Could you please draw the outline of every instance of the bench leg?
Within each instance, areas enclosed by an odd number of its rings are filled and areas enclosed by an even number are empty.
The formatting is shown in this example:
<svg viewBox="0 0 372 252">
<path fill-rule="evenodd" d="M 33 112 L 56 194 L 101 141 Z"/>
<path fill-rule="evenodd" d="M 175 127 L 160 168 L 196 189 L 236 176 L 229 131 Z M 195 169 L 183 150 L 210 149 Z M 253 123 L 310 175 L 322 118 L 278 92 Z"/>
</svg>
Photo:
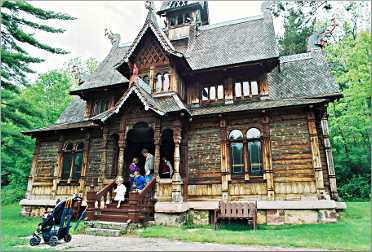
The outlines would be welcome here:
<svg viewBox="0 0 372 252">
<path fill-rule="evenodd" d="M 253 220 L 253 226 L 254 230 L 257 230 L 257 217 L 254 217 Z"/>
<path fill-rule="evenodd" d="M 217 223 L 216 214 L 216 210 L 214 210 L 214 230 L 216 230 L 216 221 Z"/>
</svg>

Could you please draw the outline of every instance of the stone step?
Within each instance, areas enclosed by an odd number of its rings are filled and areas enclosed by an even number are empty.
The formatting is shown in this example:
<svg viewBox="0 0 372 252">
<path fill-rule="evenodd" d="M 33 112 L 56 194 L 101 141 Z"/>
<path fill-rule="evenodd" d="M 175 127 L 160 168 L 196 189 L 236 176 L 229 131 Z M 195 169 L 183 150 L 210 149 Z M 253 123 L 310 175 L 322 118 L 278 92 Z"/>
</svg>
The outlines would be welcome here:
<svg viewBox="0 0 372 252">
<path fill-rule="evenodd" d="M 108 229 L 122 230 L 126 230 L 128 226 L 128 223 L 117 222 L 101 221 L 85 221 L 85 226 L 89 228 L 93 228 Z"/>
<path fill-rule="evenodd" d="M 85 231 L 86 234 L 94 235 L 109 236 L 114 236 L 116 237 L 120 235 L 120 230 L 112 229 L 93 228 L 92 228 L 86 228 Z"/>
</svg>

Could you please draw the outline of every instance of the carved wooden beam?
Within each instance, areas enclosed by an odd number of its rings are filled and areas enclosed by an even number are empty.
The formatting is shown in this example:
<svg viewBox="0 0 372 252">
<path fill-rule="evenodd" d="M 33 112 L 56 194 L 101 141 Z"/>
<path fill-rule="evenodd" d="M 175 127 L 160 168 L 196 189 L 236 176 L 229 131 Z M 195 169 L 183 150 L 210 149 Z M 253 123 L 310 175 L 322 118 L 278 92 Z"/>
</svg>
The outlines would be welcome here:
<svg viewBox="0 0 372 252">
<path fill-rule="evenodd" d="M 271 147 L 270 128 L 270 117 L 268 111 L 262 111 L 265 113 L 264 117 L 263 126 L 264 124 L 263 141 L 263 145 L 262 154 L 263 158 L 264 178 L 266 179 L 268 200 L 274 200 L 275 195 L 274 194 L 274 184 L 273 180 L 272 161 Z"/>
</svg>

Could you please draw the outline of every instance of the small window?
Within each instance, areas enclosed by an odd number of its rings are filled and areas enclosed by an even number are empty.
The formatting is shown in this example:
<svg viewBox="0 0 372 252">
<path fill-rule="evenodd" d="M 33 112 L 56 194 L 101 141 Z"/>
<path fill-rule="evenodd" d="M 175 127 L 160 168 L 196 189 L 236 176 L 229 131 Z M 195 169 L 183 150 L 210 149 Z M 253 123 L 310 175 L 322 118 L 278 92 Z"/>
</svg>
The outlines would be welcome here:
<svg viewBox="0 0 372 252">
<path fill-rule="evenodd" d="M 209 95 L 210 100 L 215 100 L 216 98 L 216 87 L 215 86 L 211 86 L 210 89 L 210 97 Z"/>
<path fill-rule="evenodd" d="M 74 144 L 70 143 L 66 145 L 65 150 L 72 150 L 73 149 L 73 145 Z"/>
<path fill-rule="evenodd" d="M 171 17 L 170 20 L 170 25 L 173 26 L 177 24 L 177 18 L 175 17 Z"/>
<path fill-rule="evenodd" d="M 243 81 L 243 96 L 249 96 L 249 82 L 247 81 Z"/>
<path fill-rule="evenodd" d="M 162 88 L 162 76 L 161 74 L 157 74 L 156 77 L 156 92 L 160 92 Z"/>
<path fill-rule="evenodd" d="M 241 92 L 241 84 L 240 82 L 236 82 L 235 85 L 235 97 L 241 97 L 242 93 Z"/>
<path fill-rule="evenodd" d="M 65 152 L 67 153 L 63 153 L 63 162 L 62 175 L 62 179 L 68 179 L 70 174 L 70 170 L 72 162 L 72 153 L 70 152 Z"/>
<path fill-rule="evenodd" d="M 183 24 L 183 15 L 179 15 L 177 19 L 177 23 L 178 25 Z"/>
<path fill-rule="evenodd" d="M 253 80 L 252 82 L 251 80 L 251 87 L 252 95 L 254 96 L 258 95 L 258 86 L 257 81 Z"/>
<path fill-rule="evenodd" d="M 204 89 L 203 87 L 202 95 L 202 99 L 203 101 L 207 101 L 209 98 L 209 89 L 210 88 L 206 87 Z"/>
<path fill-rule="evenodd" d="M 93 115 L 97 115 L 98 113 L 99 108 L 99 104 L 98 101 L 96 101 L 94 106 Z"/>
<path fill-rule="evenodd" d="M 244 169 L 243 152 L 243 143 L 239 142 L 240 143 L 231 143 L 230 146 L 231 161 L 232 171 L 233 174 L 240 174 L 244 173 Z"/>
<path fill-rule="evenodd" d="M 221 85 L 218 85 L 217 94 L 217 98 L 219 99 L 223 99 L 224 97 L 224 90 L 223 85 L 219 84 Z"/>
<path fill-rule="evenodd" d="M 82 162 L 83 156 L 83 152 L 79 152 L 75 153 L 75 158 L 73 170 L 72 174 L 72 178 L 76 179 L 80 178 L 81 174 Z"/>
<path fill-rule="evenodd" d="M 251 175 L 262 175 L 263 170 L 262 167 L 262 161 L 261 142 L 259 141 L 255 141 L 251 142 L 248 142 L 248 161 Z"/>
<path fill-rule="evenodd" d="M 108 100 L 106 100 L 105 105 L 105 110 L 106 112 L 109 108 L 109 105 L 110 101 Z"/>
<path fill-rule="evenodd" d="M 170 74 L 166 73 L 164 75 L 164 83 L 163 87 L 164 86 L 163 90 L 166 91 L 170 90 L 169 89 L 169 86 L 170 82 L 169 75 Z"/>
<path fill-rule="evenodd" d="M 84 143 L 82 142 L 78 144 L 76 149 L 79 150 L 83 150 L 84 148 Z"/>
</svg>

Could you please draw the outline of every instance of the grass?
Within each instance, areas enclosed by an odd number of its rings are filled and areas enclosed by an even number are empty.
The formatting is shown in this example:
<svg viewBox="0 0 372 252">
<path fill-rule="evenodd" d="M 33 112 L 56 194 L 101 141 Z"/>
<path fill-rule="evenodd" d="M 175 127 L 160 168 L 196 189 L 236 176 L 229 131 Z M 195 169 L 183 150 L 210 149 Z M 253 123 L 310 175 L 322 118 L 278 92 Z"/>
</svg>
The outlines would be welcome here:
<svg viewBox="0 0 372 252">
<path fill-rule="evenodd" d="M 251 226 L 238 225 L 222 226 L 214 232 L 212 225 L 208 226 L 195 226 L 189 225 L 181 228 L 158 226 L 151 226 L 136 235 L 143 237 L 159 237 L 174 240 L 200 242 L 212 242 L 228 244 L 240 244 L 288 247 L 321 248 L 335 250 L 365 250 L 369 251 L 371 248 L 371 223 L 370 202 L 351 202 L 347 204 L 347 209 L 340 213 L 340 218 L 338 224 L 314 224 L 269 226 L 265 225 L 258 225 L 258 231 L 251 230 Z"/>
<path fill-rule="evenodd" d="M 35 217 L 25 217 L 20 215 L 21 206 L 13 204 L 11 205 L 3 205 L 1 209 L 1 247 L 1 251 L 20 251 L 24 250 L 33 251 L 39 251 L 41 250 L 48 251 L 52 250 L 55 251 L 55 249 L 41 249 L 36 246 L 35 249 L 26 247 L 13 247 L 19 245 L 25 245 L 29 244 L 29 239 L 24 237 L 31 236 L 37 228 L 38 224 L 41 222 L 41 218 Z M 81 222 L 77 230 L 73 232 L 73 228 L 75 227 L 75 223 L 72 221 L 71 226 L 73 227 L 70 231 L 71 235 L 75 234 L 80 233 L 83 228 L 83 223 Z M 41 243 L 45 242 L 42 239 Z M 60 242 L 64 242 L 62 239 Z"/>
<path fill-rule="evenodd" d="M 321 248 L 337 250 L 371 250 L 371 225 L 370 202 L 351 202 L 347 204 L 347 209 L 340 213 L 340 218 L 338 224 L 293 225 L 268 226 L 264 225 L 258 225 L 258 230 L 254 231 L 249 227 L 242 225 L 221 225 L 221 228 L 214 231 L 212 226 L 197 226 L 189 225 L 181 228 L 158 226 L 151 226 L 135 234 L 140 237 L 159 237 L 171 240 L 210 242 L 233 244 L 259 245 L 268 246 Z M 26 217 L 20 216 L 20 205 L 7 205 L 2 207 L 2 232 L 1 236 L 2 240 L 1 251 L 27 250 L 40 251 L 37 247 L 34 249 L 26 247 L 15 248 L 16 245 L 27 245 L 30 240 L 24 237 L 32 235 L 41 219 L 36 217 Z M 71 235 L 81 233 L 84 223 L 80 223 L 79 227 L 75 232 L 71 228 Z M 75 227 L 75 223 L 72 223 L 72 227 Z M 50 251 L 53 248 L 44 250 Z"/>
</svg>

